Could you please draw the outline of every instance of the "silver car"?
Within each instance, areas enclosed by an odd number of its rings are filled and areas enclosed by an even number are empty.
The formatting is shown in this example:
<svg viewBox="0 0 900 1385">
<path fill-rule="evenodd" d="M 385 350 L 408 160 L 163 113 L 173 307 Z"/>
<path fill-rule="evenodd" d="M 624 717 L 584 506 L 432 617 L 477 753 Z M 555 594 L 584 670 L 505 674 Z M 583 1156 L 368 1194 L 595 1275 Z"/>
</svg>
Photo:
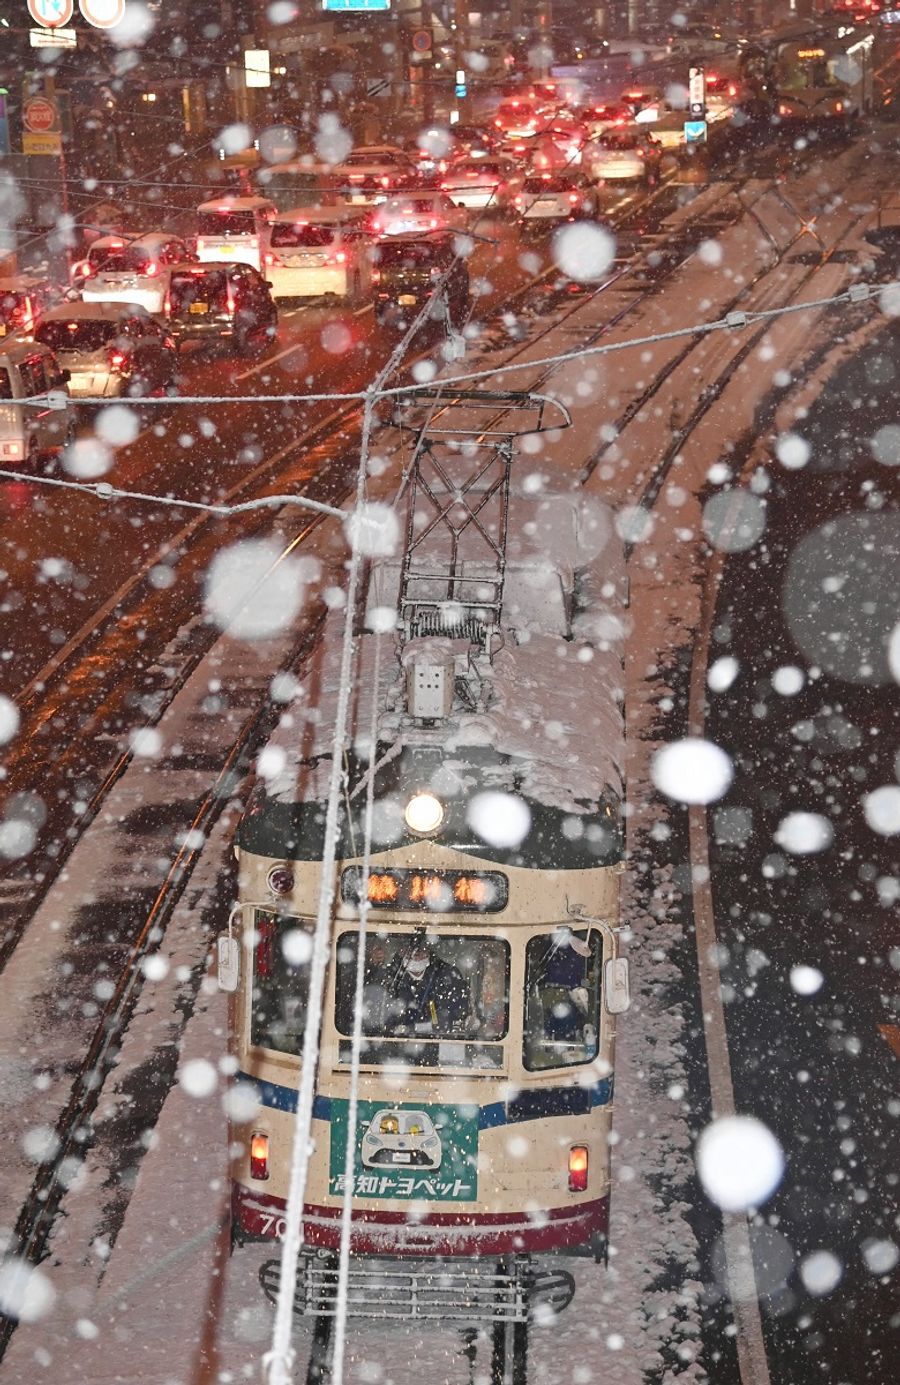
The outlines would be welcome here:
<svg viewBox="0 0 900 1385">
<path fill-rule="evenodd" d="M 94 304 L 74 302 L 51 309 L 42 317 L 35 331 L 35 339 L 52 349 L 62 367 L 69 372 L 69 392 L 74 397 L 137 397 L 165 390 L 175 382 L 177 356 L 174 342 L 163 327 L 142 308 L 134 304 Z"/>
</svg>

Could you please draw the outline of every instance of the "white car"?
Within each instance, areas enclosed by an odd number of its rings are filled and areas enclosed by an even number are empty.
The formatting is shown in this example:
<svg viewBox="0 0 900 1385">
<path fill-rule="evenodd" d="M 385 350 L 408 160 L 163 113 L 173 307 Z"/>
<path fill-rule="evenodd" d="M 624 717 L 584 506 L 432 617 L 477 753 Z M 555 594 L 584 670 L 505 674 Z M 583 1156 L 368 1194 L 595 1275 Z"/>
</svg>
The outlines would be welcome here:
<svg viewBox="0 0 900 1385">
<path fill-rule="evenodd" d="M 510 205 L 524 183 L 524 175 L 511 160 L 491 159 L 476 161 L 463 161 L 453 166 L 442 179 L 441 190 L 459 207 L 474 209 L 504 210 Z"/>
<path fill-rule="evenodd" d="M 598 210 L 596 193 L 584 176 L 576 172 L 546 172 L 530 176 L 526 179 L 522 192 L 515 197 L 514 204 L 524 223 L 532 227 L 545 223 L 573 220 L 592 215 Z"/>
<path fill-rule="evenodd" d="M 349 214 L 347 207 L 301 207 L 279 215 L 268 228 L 264 258 L 264 273 L 270 285 L 273 299 L 281 299 L 333 295 L 357 300 L 368 294 L 371 284 L 371 240 L 359 211 Z"/>
<path fill-rule="evenodd" d="M 404 150 L 394 146 L 362 146 L 353 150 L 344 162 L 333 169 L 333 176 L 348 203 L 358 206 L 370 206 L 414 184 L 418 175 L 414 162 Z"/>
<path fill-rule="evenodd" d="M 172 266 L 188 258 L 187 246 L 184 241 L 168 233 L 150 233 L 139 237 L 105 236 L 93 242 L 86 259 L 73 271 L 73 280 L 81 285 L 81 296 L 85 302 L 102 303 L 136 303 L 152 314 L 162 314 Z"/>
<path fill-rule="evenodd" d="M 466 225 L 466 212 L 458 206 L 442 191 L 423 190 L 404 196 L 391 197 L 377 207 L 372 214 L 369 223 L 372 232 L 379 236 L 447 230 L 464 230 Z"/>
<path fill-rule="evenodd" d="M 365 1168 L 390 1167 L 405 1167 L 434 1170 L 440 1167 L 442 1156 L 442 1143 L 430 1117 L 424 1111 L 399 1108 L 385 1108 L 375 1112 L 363 1136 L 361 1146 L 361 1162 Z"/>
<path fill-rule="evenodd" d="M 632 181 L 655 184 L 659 178 L 662 151 L 658 141 L 634 126 L 609 131 L 598 140 L 587 143 L 582 152 L 582 165 L 592 179 L 605 182 Z"/>
<path fill-rule="evenodd" d="M 275 204 L 269 198 L 255 197 L 233 197 L 225 196 L 200 205 L 197 210 L 196 258 L 202 263 L 235 262 L 247 263 L 259 271 L 262 259 L 261 245 L 269 224 L 276 214 Z"/>
</svg>

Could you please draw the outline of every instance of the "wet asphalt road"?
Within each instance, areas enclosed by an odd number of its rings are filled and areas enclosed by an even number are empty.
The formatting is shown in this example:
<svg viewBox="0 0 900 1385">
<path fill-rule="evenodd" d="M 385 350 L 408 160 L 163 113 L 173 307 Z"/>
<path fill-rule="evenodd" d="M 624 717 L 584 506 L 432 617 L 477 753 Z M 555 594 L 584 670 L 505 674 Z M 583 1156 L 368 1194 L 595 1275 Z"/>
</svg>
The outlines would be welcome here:
<svg viewBox="0 0 900 1385">
<path fill-rule="evenodd" d="M 726 1019 L 738 1112 L 755 1114 L 776 1133 L 787 1156 L 787 1173 L 751 1228 L 771 1377 L 779 1385 L 827 1381 L 858 1385 L 887 1385 L 897 1379 L 898 1277 L 883 1274 L 897 1255 L 900 979 L 896 905 L 897 835 L 881 835 L 866 822 L 863 798 L 881 786 L 896 785 L 900 691 L 887 666 L 887 636 L 900 620 L 900 434 L 897 399 L 900 358 L 898 330 L 888 325 L 876 341 L 835 375 L 798 430 L 811 446 L 810 461 L 797 471 L 772 463 L 764 537 L 748 551 L 729 555 L 720 592 L 710 658 L 733 656 L 740 670 L 729 690 L 711 695 L 707 734 L 734 758 L 736 774 L 728 796 L 711 812 L 713 890 L 718 936 L 725 949 Z M 825 818 L 834 839 L 822 849 L 799 855 L 774 839 L 787 814 L 801 811 Z M 807 1257 L 824 1250 L 837 1259 L 839 1279 L 827 1293 Z M 792 985 L 791 969 L 799 965 L 818 969 L 821 987 L 806 995 Z M 734 1380 L 732 1359 L 724 1356 L 721 1380 Z M 715 1252 L 707 1277 L 716 1281 Z"/>
</svg>

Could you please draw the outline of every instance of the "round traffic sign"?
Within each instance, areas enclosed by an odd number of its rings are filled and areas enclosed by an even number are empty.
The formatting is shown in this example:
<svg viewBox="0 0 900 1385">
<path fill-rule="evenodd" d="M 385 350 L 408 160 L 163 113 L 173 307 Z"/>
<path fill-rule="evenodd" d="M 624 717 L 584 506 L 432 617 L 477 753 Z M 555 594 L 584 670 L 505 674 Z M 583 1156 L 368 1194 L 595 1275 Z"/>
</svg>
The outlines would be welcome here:
<svg viewBox="0 0 900 1385">
<path fill-rule="evenodd" d="M 43 27 L 52 29 L 62 27 L 69 23 L 73 16 L 74 6 L 74 0 L 27 0 L 27 6 L 28 12 L 33 21 Z"/>
<path fill-rule="evenodd" d="M 34 97 L 26 103 L 23 110 L 23 122 L 27 130 L 32 133 L 45 133 L 53 130 L 57 122 L 57 109 L 54 103 L 45 97 Z"/>
<path fill-rule="evenodd" d="M 418 53 L 425 53 L 431 50 L 432 44 L 432 35 L 430 30 L 421 29 L 414 32 L 412 36 L 412 46 L 414 51 Z"/>
<path fill-rule="evenodd" d="M 79 8 L 84 19 L 96 28 L 107 29 L 113 28 L 121 22 L 125 14 L 125 0 L 79 0 Z"/>
</svg>

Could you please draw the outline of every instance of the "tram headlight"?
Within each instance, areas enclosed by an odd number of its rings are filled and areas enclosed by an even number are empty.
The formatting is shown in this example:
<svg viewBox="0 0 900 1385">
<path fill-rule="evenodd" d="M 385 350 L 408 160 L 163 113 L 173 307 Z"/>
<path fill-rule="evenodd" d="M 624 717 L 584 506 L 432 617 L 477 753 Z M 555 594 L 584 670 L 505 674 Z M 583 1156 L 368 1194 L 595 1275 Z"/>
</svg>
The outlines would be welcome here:
<svg viewBox="0 0 900 1385">
<path fill-rule="evenodd" d="M 432 793 L 424 791 L 414 794 L 407 804 L 404 813 L 406 824 L 412 832 L 424 835 L 436 831 L 443 821 L 444 809 L 439 799 Z"/>
</svg>

